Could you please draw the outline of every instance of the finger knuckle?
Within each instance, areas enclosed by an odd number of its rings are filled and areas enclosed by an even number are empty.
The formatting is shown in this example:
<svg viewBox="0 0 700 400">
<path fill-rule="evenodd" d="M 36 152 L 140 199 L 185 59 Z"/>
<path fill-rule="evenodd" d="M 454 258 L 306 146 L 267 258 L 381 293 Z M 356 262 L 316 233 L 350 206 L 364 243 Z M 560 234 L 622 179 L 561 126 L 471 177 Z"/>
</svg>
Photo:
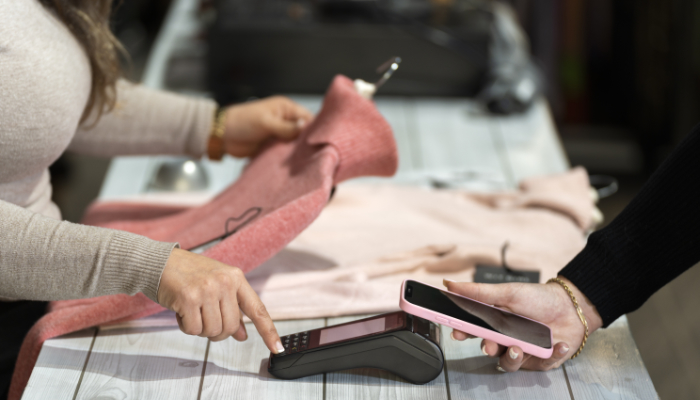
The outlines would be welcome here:
<svg viewBox="0 0 700 400">
<path fill-rule="evenodd" d="M 551 362 L 547 360 L 543 360 L 541 363 L 541 369 L 544 371 L 548 371 L 554 368 L 554 363 Z"/>
<path fill-rule="evenodd" d="M 240 321 L 236 321 L 238 322 L 233 322 L 228 324 L 222 333 L 222 334 L 226 334 L 227 336 L 231 336 L 237 332 L 240 328 Z"/>
<path fill-rule="evenodd" d="M 187 304 L 199 303 L 201 300 L 201 295 L 200 290 L 194 287 L 188 287 L 183 289 L 181 293 L 181 297 L 184 303 Z"/>
<path fill-rule="evenodd" d="M 239 282 L 242 279 L 244 279 L 244 275 L 243 271 L 239 268 L 235 267 L 231 267 L 230 269 L 229 267 L 230 276 L 235 282 Z"/>
<path fill-rule="evenodd" d="M 260 302 L 258 302 L 254 307 L 253 313 L 256 318 L 266 318 L 268 317 L 268 313 L 264 304 Z"/>
<path fill-rule="evenodd" d="M 182 330 L 185 334 L 193 336 L 199 335 L 203 332 L 202 331 L 201 327 L 189 326 L 185 325 Z"/>
<path fill-rule="evenodd" d="M 207 328 L 203 333 L 202 331 L 202 336 L 204 336 L 208 338 L 216 337 L 222 334 L 222 327 L 215 327 L 213 328 Z"/>
<path fill-rule="evenodd" d="M 273 336 L 278 334 L 276 329 L 273 324 L 273 326 L 269 327 L 267 330 L 266 334 L 270 336 Z"/>
<path fill-rule="evenodd" d="M 205 292 L 210 292 L 211 290 L 216 288 L 219 284 L 220 277 L 219 274 L 211 274 L 203 281 L 201 286 L 201 290 Z"/>
<path fill-rule="evenodd" d="M 235 281 L 234 277 L 230 274 L 220 274 L 217 279 L 219 285 L 223 288 L 227 289 L 232 287 Z"/>
</svg>

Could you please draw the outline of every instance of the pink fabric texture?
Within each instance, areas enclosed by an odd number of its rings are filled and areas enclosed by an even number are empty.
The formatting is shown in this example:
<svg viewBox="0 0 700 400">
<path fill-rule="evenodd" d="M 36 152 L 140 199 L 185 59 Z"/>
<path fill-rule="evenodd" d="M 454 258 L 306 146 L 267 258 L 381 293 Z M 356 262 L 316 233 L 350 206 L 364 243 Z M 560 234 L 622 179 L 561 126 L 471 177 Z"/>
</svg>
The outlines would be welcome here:
<svg viewBox="0 0 700 400">
<path fill-rule="evenodd" d="M 207 204 L 190 208 L 127 203 L 97 203 L 88 212 L 83 223 L 141 234 L 156 240 L 179 242 L 182 248 L 187 249 L 235 232 L 204 252 L 206 256 L 240 268 L 245 272 L 250 271 L 277 253 L 307 227 L 319 215 L 329 199 L 332 188 L 341 181 L 365 175 L 392 176 L 398 167 L 398 155 L 391 128 L 372 103 L 356 94 L 352 81 L 343 76 L 336 76 L 328 90 L 320 113 L 298 139 L 292 142 L 273 142 L 250 162 L 239 179 Z M 31 329 L 22 346 L 10 390 L 10 400 L 20 399 L 44 341 L 50 338 L 102 324 L 144 317 L 164 309 L 139 293 L 135 296 L 118 295 L 89 299 L 53 302 L 49 312 Z M 253 219 L 243 226 L 236 218 L 244 215 Z"/>
<path fill-rule="evenodd" d="M 349 184 L 339 186 L 335 196 L 318 219 L 278 254 L 247 275 L 248 281 L 260 296 L 273 319 L 313 318 L 397 311 L 401 281 L 411 278 L 440 287 L 444 278 L 462 282 L 472 281 L 477 264 L 498 266 L 502 263 L 501 250 L 505 242 L 509 243 L 506 254 L 506 262 L 512 269 L 539 270 L 542 284 L 552 277 L 585 247 L 587 233 L 590 229 L 594 207 L 586 171 L 577 167 L 568 173 L 527 178 L 518 190 L 498 193 L 479 194 L 455 190 L 435 190 L 417 187 Z"/>
</svg>

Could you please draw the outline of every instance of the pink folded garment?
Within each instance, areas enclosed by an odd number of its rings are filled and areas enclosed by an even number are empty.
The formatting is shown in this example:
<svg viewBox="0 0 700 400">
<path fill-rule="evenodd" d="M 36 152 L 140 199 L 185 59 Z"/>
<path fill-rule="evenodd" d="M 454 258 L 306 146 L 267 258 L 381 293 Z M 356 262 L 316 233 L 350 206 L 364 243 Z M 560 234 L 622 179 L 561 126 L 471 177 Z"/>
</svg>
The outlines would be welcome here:
<svg viewBox="0 0 700 400">
<path fill-rule="evenodd" d="M 247 275 L 248 280 L 261 297 L 273 319 L 311 318 L 386 312 L 397 309 L 401 281 L 410 278 L 441 287 L 443 278 L 472 282 L 476 264 L 501 265 L 501 249 L 505 242 L 509 243 L 506 254 L 507 264 L 514 269 L 539 270 L 541 283 L 552 277 L 584 247 L 586 234 L 591 228 L 594 207 L 586 172 L 581 168 L 575 168 L 568 173 L 530 178 L 523 181 L 518 191 L 485 194 L 385 185 L 362 185 L 351 183 L 339 186 L 335 195 L 320 217 L 281 252 Z"/>
<path fill-rule="evenodd" d="M 271 144 L 250 162 L 239 179 L 222 193 L 203 206 L 184 209 L 176 206 L 159 207 L 129 203 L 98 203 L 89 210 L 84 223 L 142 234 L 156 240 L 178 242 L 187 249 L 224 237 L 223 241 L 205 251 L 204 255 L 240 268 L 246 272 L 258 266 L 278 252 L 316 218 L 327 203 L 334 185 L 345 180 L 360 176 L 392 176 L 397 169 L 398 156 L 391 128 L 372 103 L 356 94 L 352 81 L 342 76 L 336 76 L 326 95 L 321 112 L 297 140 L 288 143 L 276 142 Z M 139 318 L 164 309 L 139 293 L 135 296 L 117 295 L 92 299 L 54 302 L 50 307 L 50 312 L 33 327 L 22 345 L 10 391 L 10 399 L 19 399 L 30 376 L 43 342 L 50 338 L 104 323 Z"/>
</svg>

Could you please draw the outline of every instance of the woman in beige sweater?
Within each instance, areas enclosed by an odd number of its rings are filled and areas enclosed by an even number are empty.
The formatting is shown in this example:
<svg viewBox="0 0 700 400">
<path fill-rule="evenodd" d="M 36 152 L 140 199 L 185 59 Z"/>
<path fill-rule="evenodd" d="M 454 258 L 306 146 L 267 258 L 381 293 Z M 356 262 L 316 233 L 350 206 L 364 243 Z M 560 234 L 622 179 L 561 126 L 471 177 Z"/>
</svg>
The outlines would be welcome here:
<svg viewBox="0 0 700 400">
<path fill-rule="evenodd" d="M 176 243 L 163 243 L 129 233 L 62 222 L 58 208 L 51 201 L 51 188 L 48 167 L 66 150 L 101 156 L 136 154 L 185 154 L 197 157 L 222 149 L 235 156 L 252 155 L 261 142 L 271 136 L 292 139 L 311 116 L 306 110 L 285 98 L 278 97 L 226 108 L 219 120 L 215 118 L 217 105 L 211 100 L 186 97 L 144 88 L 119 79 L 118 56 L 119 44 L 109 31 L 108 23 L 112 0 L 0 0 L 0 300 L 0 398 L 5 395 L 19 345 L 18 332 L 28 329 L 10 321 L 13 314 L 26 314 L 25 308 L 37 308 L 36 304 L 16 300 L 53 300 L 83 298 L 120 293 L 133 294 L 140 292 L 177 313 L 181 329 L 186 333 L 221 340 L 231 336 L 240 341 L 247 338 L 238 307 L 252 319 L 270 350 L 277 353 L 283 349 L 273 324 L 260 300 L 250 287 L 239 269 L 178 249 Z M 224 129 L 223 140 L 210 136 L 217 123 Z"/>
</svg>

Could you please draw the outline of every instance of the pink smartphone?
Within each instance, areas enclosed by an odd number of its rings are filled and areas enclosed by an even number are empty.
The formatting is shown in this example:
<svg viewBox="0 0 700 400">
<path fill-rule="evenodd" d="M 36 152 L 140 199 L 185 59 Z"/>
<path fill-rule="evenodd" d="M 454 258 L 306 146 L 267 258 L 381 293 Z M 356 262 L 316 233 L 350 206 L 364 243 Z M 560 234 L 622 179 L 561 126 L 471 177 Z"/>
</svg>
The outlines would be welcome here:
<svg viewBox="0 0 700 400">
<path fill-rule="evenodd" d="M 469 334 L 489 340 L 505 346 L 517 345 L 526 353 L 545 359 L 550 358 L 553 352 L 552 337 L 551 329 L 546 325 L 536 321 L 454 293 L 413 280 L 405 280 L 402 285 L 401 295 L 399 307 L 407 313 L 444 325 L 452 327 Z"/>
</svg>

